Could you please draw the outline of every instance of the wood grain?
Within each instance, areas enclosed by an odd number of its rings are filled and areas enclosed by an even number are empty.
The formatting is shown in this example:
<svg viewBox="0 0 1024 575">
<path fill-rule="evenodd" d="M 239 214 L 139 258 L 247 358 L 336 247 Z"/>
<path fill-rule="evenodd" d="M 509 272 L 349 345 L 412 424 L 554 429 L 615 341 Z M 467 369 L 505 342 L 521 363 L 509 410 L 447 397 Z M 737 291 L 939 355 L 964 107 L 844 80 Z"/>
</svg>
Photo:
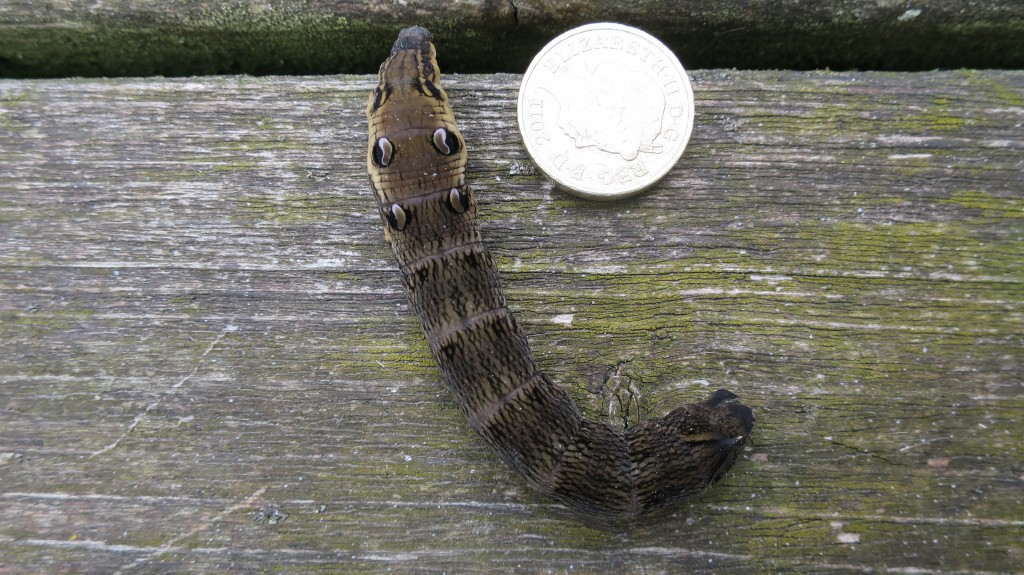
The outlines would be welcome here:
<svg viewBox="0 0 1024 575">
<path fill-rule="evenodd" d="M 430 572 L 831 572 L 1000 573 L 1020 570 L 1024 482 L 1022 371 L 1024 218 L 1024 72 L 967 71 L 915 74 L 704 71 L 692 74 L 698 110 L 694 136 L 678 168 L 646 196 L 611 204 L 590 203 L 559 193 L 534 171 L 515 132 L 516 76 L 449 76 L 444 79 L 467 141 L 486 240 L 497 259 L 511 306 L 527 331 L 542 367 L 569 390 L 589 416 L 633 421 L 658 416 L 719 386 L 736 390 L 759 415 L 754 444 L 720 487 L 668 517 L 623 534 L 590 530 L 528 490 L 471 431 L 439 385 L 437 369 L 405 300 L 378 222 L 364 167 L 365 105 L 373 77 L 0 81 L 0 573 L 200 572 L 205 573 L 403 571 Z"/>
</svg>

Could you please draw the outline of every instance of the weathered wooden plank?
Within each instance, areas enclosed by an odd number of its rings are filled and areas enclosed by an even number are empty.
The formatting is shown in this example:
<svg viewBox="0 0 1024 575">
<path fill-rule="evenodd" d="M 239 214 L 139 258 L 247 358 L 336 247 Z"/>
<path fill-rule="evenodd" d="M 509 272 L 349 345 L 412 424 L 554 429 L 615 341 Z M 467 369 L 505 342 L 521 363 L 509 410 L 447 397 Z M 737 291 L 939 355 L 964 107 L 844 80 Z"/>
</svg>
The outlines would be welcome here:
<svg viewBox="0 0 1024 575">
<path fill-rule="evenodd" d="M 145 76 L 179 76 L 242 73 L 257 74 L 374 73 L 401 27 L 425 24 L 444 47 L 440 62 L 444 70 L 463 72 L 524 72 L 533 55 L 549 40 L 571 27 L 597 21 L 616 21 L 641 27 L 663 40 L 691 68 L 929 70 L 939 68 L 1024 68 L 1024 11 L 1019 0 L 916 0 L 910 3 L 851 0 L 839 2 L 808 2 L 801 0 L 696 1 L 652 3 L 605 0 L 566 0 L 469 1 L 419 0 L 415 2 L 296 0 L 219 2 L 214 0 L 105 2 L 86 0 L 0 0 L 0 77 Z"/>
<path fill-rule="evenodd" d="M 678 168 L 650 194 L 615 204 L 590 203 L 559 193 L 534 172 L 515 133 L 516 76 L 450 76 L 445 80 L 465 134 L 487 237 L 504 275 L 507 293 L 544 366 L 594 417 L 611 412 L 613 421 L 658 415 L 719 385 L 736 390 L 759 416 L 754 446 L 723 485 L 668 517 L 620 534 L 587 529 L 528 491 L 471 432 L 443 390 L 418 327 L 406 307 L 366 183 L 364 104 L 371 77 L 0 81 L 0 570 L 5 573 L 446 571 L 451 572 L 839 572 L 1000 573 L 1020 570 L 1024 505 L 1022 366 L 1024 255 L 1024 73 L 967 71 L 917 74 L 705 71 L 693 74 L 698 114 L 693 139 Z"/>
</svg>

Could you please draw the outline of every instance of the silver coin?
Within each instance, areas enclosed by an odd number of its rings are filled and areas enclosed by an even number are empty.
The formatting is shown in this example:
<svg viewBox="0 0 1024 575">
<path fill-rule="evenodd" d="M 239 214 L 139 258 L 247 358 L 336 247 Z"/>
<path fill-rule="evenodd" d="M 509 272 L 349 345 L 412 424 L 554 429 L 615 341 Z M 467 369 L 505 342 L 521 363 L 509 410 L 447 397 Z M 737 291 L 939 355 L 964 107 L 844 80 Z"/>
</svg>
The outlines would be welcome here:
<svg viewBox="0 0 1024 575">
<path fill-rule="evenodd" d="M 561 188 L 580 196 L 596 199 L 615 199 L 638 193 L 662 178 L 676 163 L 682 154 L 692 131 L 694 115 L 693 93 L 687 74 L 675 55 L 657 39 L 638 29 L 616 23 L 600 23 L 578 27 L 555 38 L 536 55 L 524 76 L 518 99 L 518 123 L 528 151 L 537 166 Z"/>
</svg>

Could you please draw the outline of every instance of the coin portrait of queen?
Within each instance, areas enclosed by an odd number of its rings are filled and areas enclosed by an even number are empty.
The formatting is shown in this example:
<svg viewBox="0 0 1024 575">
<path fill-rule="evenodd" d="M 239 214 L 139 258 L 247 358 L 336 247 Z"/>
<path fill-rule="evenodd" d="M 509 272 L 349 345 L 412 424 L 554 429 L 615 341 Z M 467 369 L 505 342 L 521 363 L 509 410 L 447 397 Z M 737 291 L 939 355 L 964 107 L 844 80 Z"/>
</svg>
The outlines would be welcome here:
<svg viewBox="0 0 1024 575">
<path fill-rule="evenodd" d="M 654 142 L 662 132 L 666 101 L 662 88 L 648 72 L 634 70 L 617 63 L 600 62 L 592 67 L 583 64 L 570 73 L 555 76 L 552 81 L 552 89 L 548 90 L 558 107 L 556 122 L 561 131 L 575 142 L 576 148 L 595 147 L 606 152 L 620 155 L 626 162 L 635 159 L 640 152 L 660 153 L 662 147 Z"/>
</svg>

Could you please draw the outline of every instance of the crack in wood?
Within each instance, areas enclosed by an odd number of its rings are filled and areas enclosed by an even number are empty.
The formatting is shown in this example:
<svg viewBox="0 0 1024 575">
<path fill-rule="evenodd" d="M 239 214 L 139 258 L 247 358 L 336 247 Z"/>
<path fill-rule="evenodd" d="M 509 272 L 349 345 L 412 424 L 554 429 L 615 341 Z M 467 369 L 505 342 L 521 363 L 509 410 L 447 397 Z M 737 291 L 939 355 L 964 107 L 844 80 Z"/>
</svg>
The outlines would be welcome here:
<svg viewBox="0 0 1024 575">
<path fill-rule="evenodd" d="M 91 453 L 88 458 L 93 458 L 115 449 L 147 416 L 150 412 L 157 408 L 163 401 L 190 380 L 198 371 L 206 357 L 227 334 L 238 330 L 237 326 L 229 324 L 222 329 L 201 354 L 192 370 L 164 392 L 154 401 L 150 403 L 139 413 L 133 419 L 126 429 L 116 440 L 100 449 Z"/>
</svg>

